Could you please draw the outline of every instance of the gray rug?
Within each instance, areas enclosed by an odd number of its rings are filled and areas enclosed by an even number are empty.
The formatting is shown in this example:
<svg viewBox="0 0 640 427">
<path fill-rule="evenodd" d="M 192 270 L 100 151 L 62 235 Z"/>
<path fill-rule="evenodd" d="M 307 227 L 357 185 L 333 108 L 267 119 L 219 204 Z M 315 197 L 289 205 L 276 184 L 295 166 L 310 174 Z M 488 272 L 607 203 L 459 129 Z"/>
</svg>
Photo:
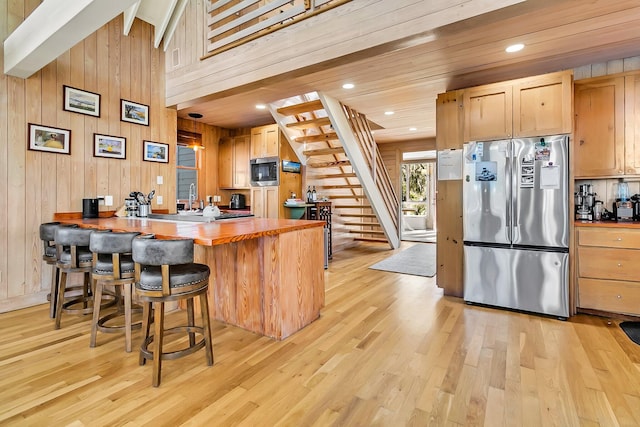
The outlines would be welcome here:
<svg viewBox="0 0 640 427">
<path fill-rule="evenodd" d="M 433 277 L 436 273 L 436 245 L 427 243 L 418 243 L 371 266 L 368 268 L 379 270 L 422 276 Z"/>
</svg>

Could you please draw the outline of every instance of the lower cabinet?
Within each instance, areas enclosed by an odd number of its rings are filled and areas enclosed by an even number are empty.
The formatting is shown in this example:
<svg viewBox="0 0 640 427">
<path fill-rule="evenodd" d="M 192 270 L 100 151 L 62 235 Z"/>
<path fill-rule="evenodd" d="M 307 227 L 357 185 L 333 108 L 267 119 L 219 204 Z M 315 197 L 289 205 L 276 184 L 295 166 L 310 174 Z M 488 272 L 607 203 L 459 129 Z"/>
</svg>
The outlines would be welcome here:
<svg viewBox="0 0 640 427">
<path fill-rule="evenodd" d="M 279 187 L 275 186 L 267 186 L 263 187 L 251 187 L 251 207 L 252 213 L 255 217 L 268 218 L 279 218 L 279 210 L 280 206 L 279 197 Z"/>
<path fill-rule="evenodd" d="M 578 227 L 577 265 L 578 285 L 578 307 L 631 315 L 640 315 L 640 277 L 637 272 L 637 261 L 640 256 L 640 230 L 634 229 L 595 227 Z"/>
</svg>

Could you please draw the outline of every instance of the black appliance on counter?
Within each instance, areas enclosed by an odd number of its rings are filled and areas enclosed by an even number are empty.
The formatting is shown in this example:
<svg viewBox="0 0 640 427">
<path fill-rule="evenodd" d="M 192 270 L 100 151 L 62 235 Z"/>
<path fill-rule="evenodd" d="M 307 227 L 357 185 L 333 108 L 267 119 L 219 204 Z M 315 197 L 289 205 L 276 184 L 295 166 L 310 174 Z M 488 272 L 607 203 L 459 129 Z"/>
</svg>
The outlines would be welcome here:
<svg viewBox="0 0 640 427">
<path fill-rule="evenodd" d="M 98 218 L 99 214 L 98 213 L 98 199 L 83 199 L 82 218 Z"/>
<path fill-rule="evenodd" d="M 246 207 L 246 202 L 245 195 L 237 193 L 231 194 L 231 196 L 229 205 L 229 209 L 245 209 Z"/>
</svg>

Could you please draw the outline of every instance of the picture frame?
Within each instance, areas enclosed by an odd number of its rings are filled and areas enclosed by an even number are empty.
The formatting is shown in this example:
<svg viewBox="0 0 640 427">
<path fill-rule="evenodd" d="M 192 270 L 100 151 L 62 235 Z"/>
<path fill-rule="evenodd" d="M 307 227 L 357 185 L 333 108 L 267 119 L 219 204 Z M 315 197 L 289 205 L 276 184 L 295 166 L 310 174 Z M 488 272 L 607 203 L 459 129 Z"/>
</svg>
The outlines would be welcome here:
<svg viewBox="0 0 640 427">
<path fill-rule="evenodd" d="M 28 149 L 30 150 L 47 152 L 70 155 L 71 130 L 40 125 L 38 124 L 28 123 Z"/>
<path fill-rule="evenodd" d="M 121 100 L 121 121 L 133 123 L 142 125 L 149 126 L 149 106 L 122 99 Z"/>
<path fill-rule="evenodd" d="M 99 157 L 121 159 L 126 159 L 126 138 L 122 137 L 94 133 L 94 157 Z"/>
<path fill-rule="evenodd" d="M 91 92 L 68 86 L 63 85 L 63 110 L 93 116 L 100 117 L 100 109 L 101 95 L 96 93 Z"/>
<path fill-rule="evenodd" d="M 169 163 L 169 144 L 162 143 L 144 140 L 143 143 L 143 160 L 152 162 Z"/>
</svg>

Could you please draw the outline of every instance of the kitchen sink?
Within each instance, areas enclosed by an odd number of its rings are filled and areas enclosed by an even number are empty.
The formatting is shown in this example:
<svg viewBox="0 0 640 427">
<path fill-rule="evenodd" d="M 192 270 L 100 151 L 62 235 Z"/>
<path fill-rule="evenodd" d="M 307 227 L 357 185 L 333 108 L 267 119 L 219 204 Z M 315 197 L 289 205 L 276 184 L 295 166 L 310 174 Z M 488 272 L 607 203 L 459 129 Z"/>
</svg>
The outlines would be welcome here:
<svg viewBox="0 0 640 427">
<path fill-rule="evenodd" d="M 253 217 L 253 215 L 249 213 L 231 212 L 222 212 L 220 215 L 213 218 L 203 216 L 201 212 L 194 212 L 192 213 L 166 214 L 149 214 L 147 218 L 149 219 L 164 220 L 207 223 L 216 220 L 225 220 L 248 217 Z"/>
</svg>

